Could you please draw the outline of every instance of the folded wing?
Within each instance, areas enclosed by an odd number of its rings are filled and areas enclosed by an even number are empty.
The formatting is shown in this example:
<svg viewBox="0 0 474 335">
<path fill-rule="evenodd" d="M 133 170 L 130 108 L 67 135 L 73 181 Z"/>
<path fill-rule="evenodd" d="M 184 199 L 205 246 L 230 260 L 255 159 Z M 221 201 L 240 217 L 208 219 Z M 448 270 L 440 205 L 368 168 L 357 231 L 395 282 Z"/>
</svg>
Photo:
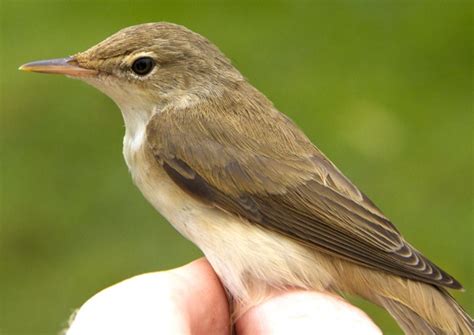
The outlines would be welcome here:
<svg viewBox="0 0 474 335">
<path fill-rule="evenodd" d="M 462 288 L 458 282 L 423 256 L 406 242 L 394 226 L 371 201 L 350 182 L 306 137 L 290 120 L 270 106 L 257 104 L 247 105 L 229 101 L 211 106 L 195 106 L 191 109 L 167 109 L 153 117 L 148 126 L 147 133 L 148 144 L 157 160 L 176 184 L 199 200 L 245 218 L 252 223 L 288 236 L 304 244 L 367 266 L 384 270 L 402 276 L 441 286 Z"/>
</svg>

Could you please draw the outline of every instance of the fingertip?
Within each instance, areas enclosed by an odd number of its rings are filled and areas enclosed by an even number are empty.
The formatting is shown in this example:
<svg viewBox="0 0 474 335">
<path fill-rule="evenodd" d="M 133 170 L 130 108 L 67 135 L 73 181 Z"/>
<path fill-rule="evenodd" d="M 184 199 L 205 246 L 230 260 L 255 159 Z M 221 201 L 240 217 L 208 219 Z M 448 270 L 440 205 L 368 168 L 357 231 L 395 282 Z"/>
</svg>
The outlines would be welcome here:
<svg viewBox="0 0 474 335">
<path fill-rule="evenodd" d="M 380 330 L 365 313 L 339 297 L 324 293 L 303 291 L 292 291 L 269 298 L 263 303 L 250 309 L 237 321 L 236 328 L 238 333 L 242 335 L 272 335 L 293 333 L 302 334 L 357 334 L 370 335 L 381 334 Z"/>
</svg>

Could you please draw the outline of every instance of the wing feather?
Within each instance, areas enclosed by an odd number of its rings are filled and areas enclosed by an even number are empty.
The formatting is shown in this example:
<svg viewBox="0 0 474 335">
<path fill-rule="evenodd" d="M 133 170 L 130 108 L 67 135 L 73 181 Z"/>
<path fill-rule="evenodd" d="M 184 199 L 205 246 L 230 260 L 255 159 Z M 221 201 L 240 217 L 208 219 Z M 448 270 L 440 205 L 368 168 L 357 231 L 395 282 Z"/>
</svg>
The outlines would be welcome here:
<svg viewBox="0 0 474 335">
<path fill-rule="evenodd" d="M 458 282 L 423 256 L 405 241 L 396 228 L 371 201 L 336 168 L 306 137 L 287 117 L 277 111 L 264 99 L 248 102 L 241 96 L 240 100 L 224 99 L 217 103 L 210 102 L 191 108 L 178 110 L 166 109 L 152 118 L 147 129 L 147 140 L 154 155 L 174 182 L 187 192 L 204 202 L 245 218 L 250 222 L 291 237 L 304 244 L 367 266 L 380 269 L 406 277 L 446 287 L 462 288 Z"/>
</svg>

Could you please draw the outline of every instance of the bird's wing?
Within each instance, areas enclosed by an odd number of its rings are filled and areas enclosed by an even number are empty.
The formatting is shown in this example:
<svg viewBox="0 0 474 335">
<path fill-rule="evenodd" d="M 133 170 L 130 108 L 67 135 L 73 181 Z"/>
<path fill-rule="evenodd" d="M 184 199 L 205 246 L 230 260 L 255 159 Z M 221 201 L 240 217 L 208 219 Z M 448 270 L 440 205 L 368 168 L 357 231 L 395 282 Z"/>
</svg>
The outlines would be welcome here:
<svg viewBox="0 0 474 335">
<path fill-rule="evenodd" d="M 462 288 L 458 282 L 423 256 L 406 242 L 395 227 L 367 197 L 361 192 L 328 160 L 287 117 L 269 106 L 244 106 L 231 102 L 218 105 L 192 108 L 176 110 L 165 110 L 154 116 L 147 126 L 147 142 L 157 161 L 177 185 L 190 194 L 202 201 L 244 218 L 253 223 L 288 236 L 305 244 L 367 266 L 380 269 L 406 277 L 438 285 L 454 288 Z M 237 112 L 235 108 L 244 108 Z"/>
</svg>

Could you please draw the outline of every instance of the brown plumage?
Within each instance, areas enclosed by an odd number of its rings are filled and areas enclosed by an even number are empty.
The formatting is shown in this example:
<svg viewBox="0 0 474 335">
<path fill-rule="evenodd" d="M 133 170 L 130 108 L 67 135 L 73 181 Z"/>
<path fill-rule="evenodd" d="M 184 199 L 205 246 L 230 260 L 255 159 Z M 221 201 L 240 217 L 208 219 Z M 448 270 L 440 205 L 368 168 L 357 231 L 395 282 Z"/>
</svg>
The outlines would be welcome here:
<svg viewBox="0 0 474 335">
<path fill-rule="evenodd" d="M 303 244 L 374 269 L 382 269 L 388 273 L 366 271 L 337 260 L 331 273 L 338 272 L 343 277 L 348 276 L 354 284 L 338 284 L 347 280 L 335 280 L 335 289 L 360 295 L 388 309 L 406 331 L 415 334 L 432 331 L 436 333 L 467 333 L 472 325 L 470 319 L 441 286 L 458 289 L 462 287 L 455 279 L 432 263 L 406 242 L 395 227 L 365 195 L 361 192 L 323 155 L 289 119 L 277 111 L 267 99 L 246 82 L 242 81 L 214 101 L 211 99 L 189 109 L 166 109 L 152 118 L 147 128 L 147 139 L 156 158 L 168 174 L 180 187 L 200 200 L 245 218 L 250 222 L 293 238 Z"/>
<path fill-rule="evenodd" d="M 407 334 L 473 334 L 473 322 L 444 288 L 461 289 L 461 284 L 408 244 L 388 218 L 321 153 L 292 121 L 278 111 L 266 97 L 248 83 L 219 50 L 203 37 L 180 26 L 164 23 L 130 26 L 88 50 L 67 60 L 68 66 L 83 70 L 81 77 L 113 98 L 121 108 L 126 124 L 124 155 L 135 182 L 147 198 L 178 230 L 201 248 L 224 283 L 241 305 L 249 307 L 263 297 L 270 287 L 284 289 L 288 286 L 357 294 L 387 309 Z M 139 57 L 151 58 L 155 67 L 143 76 L 129 70 Z M 46 72 L 43 63 L 36 63 L 36 71 Z M 26 66 L 28 70 L 35 71 L 35 63 Z"/>
<path fill-rule="evenodd" d="M 239 82 L 215 101 L 207 101 L 187 109 L 165 109 L 151 119 L 147 131 L 147 139 L 156 157 L 173 180 L 188 192 L 222 209 L 244 217 L 251 222 L 286 235 L 306 244 L 359 263 L 388 271 L 402 276 L 452 288 L 461 288 L 459 283 L 424 257 L 404 240 L 395 227 L 365 195 L 360 192 L 304 135 L 290 120 L 274 109 L 267 99 L 245 82 Z"/>
</svg>

